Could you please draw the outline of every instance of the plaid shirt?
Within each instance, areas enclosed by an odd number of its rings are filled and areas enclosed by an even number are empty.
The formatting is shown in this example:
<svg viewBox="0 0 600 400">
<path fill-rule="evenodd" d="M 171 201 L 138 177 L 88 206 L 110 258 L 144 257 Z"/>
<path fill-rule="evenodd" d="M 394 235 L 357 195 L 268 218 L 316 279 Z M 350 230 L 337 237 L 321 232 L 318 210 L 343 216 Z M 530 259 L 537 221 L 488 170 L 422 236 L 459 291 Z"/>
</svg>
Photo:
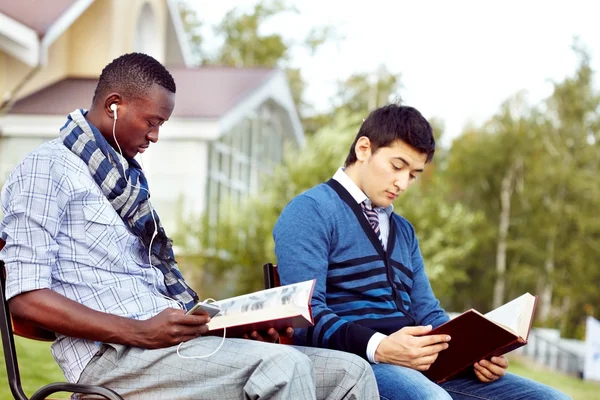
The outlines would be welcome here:
<svg viewBox="0 0 600 400">
<path fill-rule="evenodd" d="M 178 303 L 165 297 L 164 277 L 160 271 L 150 266 L 147 252 L 136 235 L 132 234 L 93 180 L 85 163 L 63 145 L 59 138 L 42 145 L 26 157 L 9 176 L 1 194 L 3 218 L 0 224 L 0 235 L 7 243 L 0 256 L 6 262 L 7 274 L 6 292 L 8 298 L 36 289 L 49 288 L 92 309 L 135 319 L 148 319 L 168 307 L 181 308 Z M 77 382 L 82 371 L 101 345 L 96 342 L 59 335 L 51 348 L 53 355 L 69 382 Z"/>
</svg>

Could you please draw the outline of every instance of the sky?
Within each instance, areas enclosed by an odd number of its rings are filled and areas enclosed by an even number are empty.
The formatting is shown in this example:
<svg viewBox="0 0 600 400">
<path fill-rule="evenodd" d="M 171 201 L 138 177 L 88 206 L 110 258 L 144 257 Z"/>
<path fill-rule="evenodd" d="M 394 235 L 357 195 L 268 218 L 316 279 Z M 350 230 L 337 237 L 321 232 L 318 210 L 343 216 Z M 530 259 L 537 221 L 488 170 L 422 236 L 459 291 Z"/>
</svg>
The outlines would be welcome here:
<svg viewBox="0 0 600 400">
<path fill-rule="evenodd" d="M 578 60 L 571 48 L 575 36 L 590 52 L 593 70 L 600 71 L 600 2 L 592 0 L 550 1 L 524 0 L 454 1 L 358 0 L 287 0 L 300 11 L 276 16 L 264 26 L 264 33 L 278 32 L 291 42 L 300 42 L 312 26 L 333 25 L 340 39 L 328 44 L 312 55 L 297 46 L 291 55 L 290 65 L 300 67 L 308 86 L 304 99 L 320 110 L 326 111 L 338 82 L 354 73 L 374 72 L 383 64 L 390 72 L 401 74 L 403 87 L 399 93 L 404 103 L 416 107 L 427 117 L 441 118 L 445 124 L 444 142 L 448 142 L 460 134 L 466 124 L 481 124 L 499 110 L 501 104 L 519 91 L 524 91 L 530 104 L 536 104 L 552 93 L 552 81 L 557 82 L 574 73 Z M 227 11 L 235 7 L 249 11 L 256 0 L 191 0 L 205 26 L 203 31 L 209 43 L 217 43 L 211 36 L 210 26 L 218 23 Z"/>
</svg>

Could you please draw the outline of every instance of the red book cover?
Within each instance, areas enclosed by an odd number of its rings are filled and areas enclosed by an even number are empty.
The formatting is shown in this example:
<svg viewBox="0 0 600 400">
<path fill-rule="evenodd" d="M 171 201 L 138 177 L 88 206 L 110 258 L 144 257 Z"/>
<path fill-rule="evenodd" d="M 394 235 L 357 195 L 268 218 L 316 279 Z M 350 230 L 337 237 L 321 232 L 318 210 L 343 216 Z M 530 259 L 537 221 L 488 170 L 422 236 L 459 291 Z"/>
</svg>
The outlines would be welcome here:
<svg viewBox="0 0 600 400">
<path fill-rule="evenodd" d="M 537 297 L 527 294 L 497 309 L 505 314 L 514 316 L 514 326 L 493 321 L 486 316 L 473 309 L 467 311 L 431 331 L 427 335 L 446 334 L 452 336 L 447 349 L 440 352 L 436 360 L 424 374 L 433 381 L 440 383 L 448 380 L 472 368 L 473 364 L 478 361 L 507 353 L 526 344 L 533 319 Z M 523 299 L 522 306 L 514 302 Z M 506 306 L 511 306 L 503 310 L 499 309 Z"/>
</svg>

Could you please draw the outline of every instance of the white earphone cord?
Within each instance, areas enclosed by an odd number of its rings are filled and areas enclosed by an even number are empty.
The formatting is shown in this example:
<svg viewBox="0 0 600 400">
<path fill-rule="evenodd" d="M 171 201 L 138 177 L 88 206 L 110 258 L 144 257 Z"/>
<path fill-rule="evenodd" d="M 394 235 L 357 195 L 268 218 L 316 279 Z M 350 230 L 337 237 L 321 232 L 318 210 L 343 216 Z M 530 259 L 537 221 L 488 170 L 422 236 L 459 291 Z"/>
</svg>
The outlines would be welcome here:
<svg viewBox="0 0 600 400">
<path fill-rule="evenodd" d="M 181 347 L 185 342 L 180 343 L 177 347 L 177 354 L 180 358 L 185 359 L 193 359 L 206 358 L 211 356 L 218 352 L 221 348 L 223 344 L 226 337 L 226 328 L 223 328 L 224 332 L 220 342 L 216 349 L 207 355 L 189 356 L 182 355 L 180 352 Z M 211 298 L 207 298 L 204 302 L 209 302 L 207 301 L 215 302 L 215 300 Z"/>
<path fill-rule="evenodd" d="M 154 231 L 148 247 L 148 262 L 153 269 L 158 270 L 152 263 L 152 246 L 154 238 L 157 236 L 158 228 L 154 214 L 154 210 L 149 200 L 148 203 L 154 224 Z M 224 328 L 223 336 L 219 345 L 214 351 L 206 355 L 192 356 L 185 356 L 180 353 L 180 348 L 185 342 L 180 343 L 177 347 L 177 355 L 183 359 L 194 359 L 210 357 L 220 350 L 226 337 L 226 328 Z M 123 168 L 124 174 L 126 170 L 126 165 L 123 163 L 124 157 L 120 146 L 116 137 L 116 126 L 117 116 L 116 105 L 114 104 L 110 106 L 114 113 L 113 124 L 113 138 L 120 154 L 121 158 L 119 161 Z M 184 304 L 180 301 L 178 301 L 163 294 L 157 289 L 154 278 L 151 282 L 156 293 L 168 300 L 177 302 L 180 307 L 184 310 L 186 309 Z M 147 189 L 140 186 L 135 186 L 131 184 L 130 177 L 127 177 L 127 185 L 131 187 L 146 191 L 147 195 L 147 199 L 149 199 L 149 192 Z M 144 169 L 143 157 L 140 153 L 140 158 L 142 169 Z M 214 303 L 214 299 L 209 298 L 204 301 L 212 300 Z"/>
<path fill-rule="evenodd" d="M 118 150 L 121 157 L 119 161 L 123 169 L 124 175 L 127 168 L 124 161 L 125 160 L 120 146 L 116 137 L 116 132 L 117 110 L 116 105 L 112 103 L 111 107 L 114 113 L 113 124 L 113 138 Z M 157 223 L 154 214 L 153 208 L 150 202 L 148 201 L 154 225 L 154 231 L 151 238 L 148 248 L 148 262 L 151 267 L 156 270 L 156 268 L 152 263 L 152 251 L 151 251 L 154 238 L 157 236 L 158 230 Z M 153 284 L 154 291 L 164 298 L 170 301 L 176 301 L 181 308 L 185 310 L 185 306 L 181 302 L 164 295 L 156 288 L 156 283 L 153 279 L 152 285 Z M 127 185 L 132 188 L 137 188 L 137 189 L 146 191 L 149 199 L 149 192 L 147 189 L 140 186 L 136 186 L 132 185 L 129 175 L 126 179 Z"/>
</svg>

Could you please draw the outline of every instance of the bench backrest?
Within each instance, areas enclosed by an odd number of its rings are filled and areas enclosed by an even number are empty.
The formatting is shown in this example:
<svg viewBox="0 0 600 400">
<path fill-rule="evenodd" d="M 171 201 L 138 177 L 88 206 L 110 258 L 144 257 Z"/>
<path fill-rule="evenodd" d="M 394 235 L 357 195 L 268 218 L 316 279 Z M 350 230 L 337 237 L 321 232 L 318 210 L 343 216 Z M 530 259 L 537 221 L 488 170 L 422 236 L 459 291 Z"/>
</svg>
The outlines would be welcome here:
<svg viewBox="0 0 600 400">
<path fill-rule="evenodd" d="M 278 287 L 281 285 L 279 276 L 276 264 L 268 263 L 263 265 L 264 286 L 266 290 L 271 288 Z"/>
</svg>

